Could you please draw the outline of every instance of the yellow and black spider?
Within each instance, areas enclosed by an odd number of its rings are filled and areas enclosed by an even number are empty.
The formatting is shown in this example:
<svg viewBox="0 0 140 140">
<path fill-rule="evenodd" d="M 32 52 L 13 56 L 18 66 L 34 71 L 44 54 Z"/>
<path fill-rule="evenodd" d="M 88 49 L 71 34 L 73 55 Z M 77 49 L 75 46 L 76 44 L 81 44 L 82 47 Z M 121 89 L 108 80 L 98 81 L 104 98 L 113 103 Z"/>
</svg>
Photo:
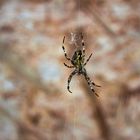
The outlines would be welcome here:
<svg viewBox="0 0 140 140">
<path fill-rule="evenodd" d="M 95 93 L 96 96 L 98 96 L 98 95 L 95 91 L 93 87 L 94 86 L 100 87 L 101 86 L 97 85 L 92 81 L 91 80 L 87 74 L 85 67 L 85 66 L 90 59 L 92 55 L 92 52 L 86 61 L 85 60 L 85 44 L 84 42 L 82 33 L 81 32 L 82 47 L 82 51 L 81 49 L 77 49 L 74 53 L 72 57 L 72 59 L 68 57 L 68 56 L 65 50 L 64 45 L 65 40 L 65 36 L 64 35 L 62 48 L 64 52 L 64 54 L 67 60 L 71 61 L 71 64 L 73 65 L 70 66 L 65 63 L 64 64 L 66 67 L 70 68 L 74 68 L 74 70 L 70 75 L 68 79 L 68 83 L 67 88 L 70 93 L 72 93 L 70 89 L 70 83 L 72 78 L 75 74 L 82 75 L 84 76 L 89 86 L 93 93 Z"/>
</svg>

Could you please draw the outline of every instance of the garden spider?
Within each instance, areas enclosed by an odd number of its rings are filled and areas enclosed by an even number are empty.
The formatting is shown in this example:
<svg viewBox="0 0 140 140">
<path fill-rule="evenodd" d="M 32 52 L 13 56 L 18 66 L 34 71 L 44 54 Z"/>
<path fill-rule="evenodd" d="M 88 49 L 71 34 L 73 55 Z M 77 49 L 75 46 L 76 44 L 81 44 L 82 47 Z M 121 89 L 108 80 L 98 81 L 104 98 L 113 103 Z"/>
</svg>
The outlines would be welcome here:
<svg viewBox="0 0 140 140">
<path fill-rule="evenodd" d="M 92 81 L 91 80 L 87 74 L 86 69 L 84 68 L 87 63 L 90 59 L 92 55 L 92 53 L 91 53 L 86 61 L 85 60 L 85 44 L 84 42 L 82 33 L 81 33 L 82 49 L 83 50 L 78 49 L 75 51 L 72 57 L 72 59 L 68 57 L 68 56 L 65 50 L 64 45 L 65 40 L 65 36 L 64 35 L 63 41 L 62 48 L 64 52 L 65 58 L 70 61 L 71 61 L 71 64 L 73 65 L 70 66 L 65 63 L 64 64 L 66 67 L 71 68 L 75 68 L 73 72 L 69 75 L 68 81 L 67 88 L 70 93 L 72 93 L 70 89 L 70 83 L 72 78 L 75 74 L 82 75 L 84 76 L 90 88 L 95 95 L 98 96 L 98 95 L 95 91 L 93 87 L 94 86 L 100 87 L 101 86 L 97 85 Z"/>
</svg>

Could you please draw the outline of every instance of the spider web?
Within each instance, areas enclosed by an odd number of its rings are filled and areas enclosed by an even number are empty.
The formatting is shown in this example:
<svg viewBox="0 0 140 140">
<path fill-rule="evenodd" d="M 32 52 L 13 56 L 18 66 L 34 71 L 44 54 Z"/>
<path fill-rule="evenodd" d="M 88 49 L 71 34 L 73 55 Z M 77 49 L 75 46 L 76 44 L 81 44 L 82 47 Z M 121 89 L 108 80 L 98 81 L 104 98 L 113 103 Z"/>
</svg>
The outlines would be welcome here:
<svg viewBox="0 0 140 140">
<path fill-rule="evenodd" d="M 75 50 L 82 50 L 83 48 L 81 35 L 82 31 L 81 24 L 79 20 L 78 21 L 78 26 L 74 29 L 70 29 L 67 38 L 68 36 L 68 43 L 70 46 L 75 48 Z M 78 123 L 80 118 L 78 117 L 80 117 L 79 114 L 79 109 L 81 109 L 77 106 L 79 106 L 79 103 L 76 102 L 74 96 L 73 99 L 73 107 L 72 105 L 73 109 L 73 122 L 71 128 L 73 128 L 73 130 L 76 130 L 77 129 L 79 124 Z M 80 16 L 80 0 L 76 0 L 78 1 L 78 19 Z M 73 132 L 72 137 L 73 140 L 77 138 L 76 137 L 74 133 Z M 62 137 L 62 140 L 64 140 L 66 136 L 65 133 Z"/>
<path fill-rule="evenodd" d="M 70 35 L 70 44 L 75 46 L 76 50 L 78 50 L 81 49 L 79 50 L 83 49 L 81 35 L 79 34 L 82 34 L 78 31 L 74 32 L 71 32 Z"/>
<path fill-rule="evenodd" d="M 82 50 L 83 49 L 82 42 L 81 34 L 82 32 L 81 21 L 79 20 L 77 20 L 78 22 L 75 28 L 76 29 L 71 29 L 70 34 L 70 39 L 69 44 L 75 47 L 76 50 Z M 80 19 L 81 15 L 80 13 L 81 11 L 81 1 L 80 0 L 76 0 L 76 4 L 78 9 L 78 17 L 76 18 Z"/>
</svg>

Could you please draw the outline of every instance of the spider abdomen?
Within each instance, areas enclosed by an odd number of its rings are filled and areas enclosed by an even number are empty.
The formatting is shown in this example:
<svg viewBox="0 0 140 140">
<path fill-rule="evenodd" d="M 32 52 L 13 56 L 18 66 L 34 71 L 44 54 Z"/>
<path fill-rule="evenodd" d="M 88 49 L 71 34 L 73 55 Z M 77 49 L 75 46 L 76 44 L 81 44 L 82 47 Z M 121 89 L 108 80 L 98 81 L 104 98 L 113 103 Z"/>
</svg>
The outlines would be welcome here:
<svg viewBox="0 0 140 140">
<path fill-rule="evenodd" d="M 82 54 L 82 51 L 81 50 L 77 50 L 74 54 L 72 58 L 71 62 L 76 68 L 80 68 L 81 67 L 82 69 L 84 61 Z"/>
</svg>

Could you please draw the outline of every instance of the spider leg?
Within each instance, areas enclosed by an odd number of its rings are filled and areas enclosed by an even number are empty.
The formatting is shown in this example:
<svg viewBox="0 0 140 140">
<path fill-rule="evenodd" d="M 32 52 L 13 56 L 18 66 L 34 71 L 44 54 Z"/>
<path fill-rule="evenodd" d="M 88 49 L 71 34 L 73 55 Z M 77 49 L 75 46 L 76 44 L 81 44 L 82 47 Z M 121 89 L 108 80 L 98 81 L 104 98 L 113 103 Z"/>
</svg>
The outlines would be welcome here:
<svg viewBox="0 0 140 140">
<path fill-rule="evenodd" d="M 74 68 L 74 66 L 70 66 L 65 63 L 64 64 L 65 66 L 69 68 Z"/>
<path fill-rule="evenodd" d="M 72 93 L 70 90 L 70 83 L 72 78 L 77 72 L 75 69 L 70 75 L 68 79 L 68 83 L 67 88 L 70 93 Z"/>
<path fill-rule="evenodd" d="M 84 64 L 84 66 L 87 64 L 90 59 L 92 55 L 92 52 Z"/>
<path fill-rule="evenodd" d="M 92 80 L 91 82 L 92 84 L 97 87 L 101 87 L 102 86 L 95 84 Z"/>
<path fill-rule="evenodd" d="M 71 60 L 67 55 L 67 54 L 65 50 L 64 44 L 65 40 L 65 36 L 64 35 L 63 41 L 62 48 L 64 52 L 64 54 L 67 60 Z"/>
<path fill-rule="evenodd" d="M 85 45 L 83 37 L 83 36 L 82 32 L 81 35 L 82 45 L 83 57 L 85 57 Z"/>
<path fill-rule="evenodd" d="M 92 82 L 87 74 L 86 69 L 83 74 L 90 88 L 94 94 L 98 97 L 100 96 L 95 92 L 95 91 L 92 86 L 92 83 L 94 82 Z"/>
</svg>

